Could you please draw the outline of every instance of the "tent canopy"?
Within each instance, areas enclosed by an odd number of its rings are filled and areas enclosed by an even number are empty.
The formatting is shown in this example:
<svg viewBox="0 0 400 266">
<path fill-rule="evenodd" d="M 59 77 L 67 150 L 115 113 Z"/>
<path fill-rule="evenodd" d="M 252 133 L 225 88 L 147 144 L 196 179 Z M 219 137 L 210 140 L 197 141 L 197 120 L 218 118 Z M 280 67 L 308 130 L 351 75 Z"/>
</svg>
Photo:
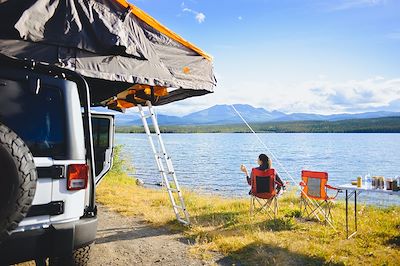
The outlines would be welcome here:
<svg viewBox="0 0 400 266">
<path fill-rule="evenodd" d="M 122 0 L 0 0 L 0 53 L 22 59 L 30 59 L 73 70 L 86 77 L 90 87 L 93 105 L 107 105 L 119 110 L 133 106 L 138 102 L 151 96 L 154 105 L 160 105 L 212 92 L 216 84 L 211 56 L 162 25 L 139 8 Z"/>
</svg>

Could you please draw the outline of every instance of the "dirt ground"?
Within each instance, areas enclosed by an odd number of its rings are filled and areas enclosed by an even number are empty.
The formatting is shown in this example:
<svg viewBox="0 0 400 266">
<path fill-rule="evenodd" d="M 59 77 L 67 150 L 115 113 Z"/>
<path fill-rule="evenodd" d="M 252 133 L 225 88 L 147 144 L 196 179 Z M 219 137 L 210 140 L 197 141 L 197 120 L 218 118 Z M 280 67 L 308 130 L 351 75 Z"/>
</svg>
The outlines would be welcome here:
<svg viewBox="0 0 400 266">
<path fill-rule="evenodd" d="M 92 248 L 89 266 L 116 265 L 183 265 L 187 266 L 191 265 L 195 266 L 200 265 L 233 265 L 229 259 L 218 254 L 214 254 L 213 258 L 208 261 L 203 261 L 195 258 L 189 254 L 190 242 L 180 234 L 173 233 L 163 228 L 155 228 L 135 217 L 124 217 L 114 212 L 110 211 L 105 207 L 98 205 L 98 216 L 99 220 L 98 229 L 95 245 Z M 19 264 L 18 266 L 32 266 L 36 264 L 33 261 Z"/>
<path fill-rule="evenodd" d="M 161 228 L 154 228 L 134 217 L 124 217 L 114 212 L 109 211 L 105 207 L 99 206 L 99 223 L 96 243 L 92 251 L 90 265 L 174 265 L 232 265 L 220 256 L 216 254 L 212 261 L 203 261 L 196 259 L 189 255 L 189 251 L 190 245 L 189 241 L 179 234 L 172 233 L 165 229 Z"/>
</svg>

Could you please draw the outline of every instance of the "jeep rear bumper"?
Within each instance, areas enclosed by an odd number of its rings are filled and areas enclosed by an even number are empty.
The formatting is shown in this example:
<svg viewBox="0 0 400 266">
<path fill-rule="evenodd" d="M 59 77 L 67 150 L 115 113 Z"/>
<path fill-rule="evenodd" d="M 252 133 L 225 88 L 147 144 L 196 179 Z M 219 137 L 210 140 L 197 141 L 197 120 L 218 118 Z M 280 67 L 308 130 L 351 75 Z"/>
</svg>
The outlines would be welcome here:
<svg viewBox="0 0 400 266">
<path fill-rule="evenodd" d="M 18 232 L 13 234 L 0 245 L 0 265 L 17 263 L 29 260 L 51 257 L 61 256 L 71 254 L 73 250 L 93 243 L 96 237 L 97 227 L 97 218 L 84 218 L 73 222 L 52 225 L 48 228 L 22 232 Z"/>
</svg>

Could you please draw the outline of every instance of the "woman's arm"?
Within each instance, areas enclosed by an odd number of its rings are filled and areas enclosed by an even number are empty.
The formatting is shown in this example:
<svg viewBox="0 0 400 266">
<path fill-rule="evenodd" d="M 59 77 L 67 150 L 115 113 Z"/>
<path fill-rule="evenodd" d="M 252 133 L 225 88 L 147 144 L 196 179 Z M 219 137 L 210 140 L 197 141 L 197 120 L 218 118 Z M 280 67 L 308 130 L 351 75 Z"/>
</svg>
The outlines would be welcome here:
<svg viewBox="0 0 400 266">
<path fill-rule="evenodd" d="M 246 167 L 246 165 L 245 167 L 242 163 L 241 167 L 241 171 L 245 173 L 247 182 L 250 186 L 251 184 L 251 176 L 250 178 Z"/>
<path fill-rule="evenodd" d="M 252 184 L 251 183 L 253 172 L 251 172 L 250 176 L 248 175 L 246 176 L 248 184 L 249 185 L 251 186 Z"/>
<path fill-rule="evenodd" d="M 284 184 L 280 177 L 279 176 L 277 172 L 275 176 L 276 178 L 276 182 L 278 183 L 278 187 L 284 187 Z"/>
</svg>

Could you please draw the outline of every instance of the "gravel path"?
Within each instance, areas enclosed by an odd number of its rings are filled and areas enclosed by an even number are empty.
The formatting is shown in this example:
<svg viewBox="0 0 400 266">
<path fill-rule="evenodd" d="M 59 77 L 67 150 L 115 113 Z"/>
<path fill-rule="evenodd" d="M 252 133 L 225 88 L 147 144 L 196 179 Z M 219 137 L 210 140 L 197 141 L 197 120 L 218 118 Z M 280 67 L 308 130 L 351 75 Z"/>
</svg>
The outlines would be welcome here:
<svg viewBox="0 0 400 266">
<path fill-rule="evenodd" d="M 206 262 L 193 258 L 188 254 L 189 246 L 188 241 L 184 239 L 182 235 L 169 232 L 168 230 L 161 228 L 154 228 L 134 217 L 124 217 L 114 212 L 109 211 L 105 207 L 99 206 L 99 223 L 96 243 L 92 251 L 90 265 L 188 265 L 200 265 L 221 264 L 216 261 L 222 257 L 217 255 L 214 261 Z"/>
</svg>

